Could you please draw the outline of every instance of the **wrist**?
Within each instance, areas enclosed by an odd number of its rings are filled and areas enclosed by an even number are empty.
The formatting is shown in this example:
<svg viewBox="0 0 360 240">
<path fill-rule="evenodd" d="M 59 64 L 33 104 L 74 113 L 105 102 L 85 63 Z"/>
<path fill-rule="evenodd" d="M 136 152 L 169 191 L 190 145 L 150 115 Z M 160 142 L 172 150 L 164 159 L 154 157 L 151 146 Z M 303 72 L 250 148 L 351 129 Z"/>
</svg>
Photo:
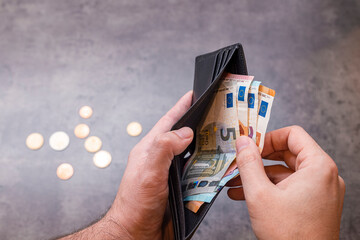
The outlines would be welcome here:
<svg viewBox="0 0 360 240">
<path fill-rule="evenodd" d="M 108 212 L 98 223 L 98 227 L 100 231 L 107 235 L 113 237 L 110 239 L 118 239 L 131 240 L 135 239 L 132 236 L 129 232 L 124 223 L 124 219 L 120 215 L 113 211 L 112 207 Z"/>
<path fill-rule="evenodd" d="M 111 213 L 107 213 L 102 219 L 88 227 L 82 230 L 61 238 L 60 240 L 64 240 L 89 239 L 99 240 L 110 239 L 115 239 L 134 240 L 122 225 L 121 226 L 121 221 L 113 217 Z"/>
<path fill-rule="evenodd" d="M 142 211 L 138 212 L 137 209 L 130 211 L 131 207 L 123 207 L 126 205 L 124 202 L 120 203 L 118 198 L 115 200 L 113 205 L 103 219 L 104 224 L 111 225 L 112 230 L 114 235 L 119 236 L 119 239 L 133 240 L 134 239 L 162 239 L 162 232 L 158 230 L 158 228 L 150 224 L 146 224 L 144 219 L 138 217 Z"/>
</svg>

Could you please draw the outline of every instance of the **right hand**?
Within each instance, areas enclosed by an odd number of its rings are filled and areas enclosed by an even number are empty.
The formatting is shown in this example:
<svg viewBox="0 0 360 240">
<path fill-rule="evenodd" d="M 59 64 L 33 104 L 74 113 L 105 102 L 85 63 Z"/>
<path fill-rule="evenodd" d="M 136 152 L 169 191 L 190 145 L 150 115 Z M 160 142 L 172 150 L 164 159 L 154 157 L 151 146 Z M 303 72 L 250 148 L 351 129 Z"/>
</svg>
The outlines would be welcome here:
<svg viewBox="0 0 360 240">
<path fill-rule="evenodd" d="M 251 139 L 245 136 L 240 137 L 237 141 L 237 163 L 241 178 L 231 180 L 227 185 L 231 187 L 242 186 L 237 188 L 228 189 L 229 198 L 236 200 L 246 200 L 253 230 L 258 239 L 339 239 L 340 223 L 345 191 L 345 184 L 343 179 L 339 176 L 337 167 L 333 160 L 329 157 L 302 127 L 295 126 L 284 128 L 267 133 L 264 148 L 261 156 L 257 147 Z M 264 168 L 261 158 L 284 161 L 289 168 L 282 165 L 267 166 Z"/>
</svg>

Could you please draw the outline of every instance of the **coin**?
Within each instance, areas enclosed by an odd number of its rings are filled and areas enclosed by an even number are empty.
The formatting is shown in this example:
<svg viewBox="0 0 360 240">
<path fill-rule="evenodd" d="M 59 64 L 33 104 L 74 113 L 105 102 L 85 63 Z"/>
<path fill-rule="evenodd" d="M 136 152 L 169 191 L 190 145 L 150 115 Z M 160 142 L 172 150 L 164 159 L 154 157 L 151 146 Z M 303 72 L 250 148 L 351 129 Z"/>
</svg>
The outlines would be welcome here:
<svg viewBox="0 0 360 240">
<path fill-rule="evenodd" d="M 60 151 L 61 151 L 67 148 L 69 144 L 69 135 L 62 131 L 58 131 L 54 133 L 50 136 L 49 143 L 50 147 L 55 150 Z"/>
<path fill-rule="evenodd" d="M 140 123 L 136 122 L 132 122 L 128 124 L 127 129 L 127 133 L 131 136 L 136 136 L 140 135 L 142 131 L 142 127 Z"/>
<path fill-rule="evenodd" d="M 66 180 L 70 179 L 73 175 L 74 174 L 74 170 L 71 164 L 67 163 L 64 163 L 59 165 L 56 172 L 59 179 L 60 178 L 62 180 Z"/>
<path fill-rule="evenodd" d="M 74 132 L 75 136 L 79 138 L 86 138 L 89 134 L 90 133 L 90 129 L 88 125 L 83 123 L 81 124 L 79 124 L 75 127 Z"/>
<path fill-rule="evenodd" d="M 99 168 L 106 168 L 111 162 L 112 158 L 111 154 L 107 151 L 103 150 L 101 150 L 94 155 L 93 159 L 93 163 Z"/>
<path fill-rule="evenodd" d="M 80 108 L 79 113 L 80 116 L 85 119 L 90 118 L 92 116 L 93 112 L 92 108 L 88 106 L 84 106 Z"/>
<path fill-rule="evenodd" d="M 26 139 L 26 145 L 29 149 L 33 150 L 37 150 L 41 148 L 43 146 L 44 140 L 43 136 L 39 133 L 31 133 Z"/>
<path fill-rule="evenodd" d="M 102 142 L 99 137 L 93 136 L 89 136 L 85 141 L 84 146 L 87 151 L 92 153 L 96 152 L 100 150 L 102 146 Z"/>
</svg>

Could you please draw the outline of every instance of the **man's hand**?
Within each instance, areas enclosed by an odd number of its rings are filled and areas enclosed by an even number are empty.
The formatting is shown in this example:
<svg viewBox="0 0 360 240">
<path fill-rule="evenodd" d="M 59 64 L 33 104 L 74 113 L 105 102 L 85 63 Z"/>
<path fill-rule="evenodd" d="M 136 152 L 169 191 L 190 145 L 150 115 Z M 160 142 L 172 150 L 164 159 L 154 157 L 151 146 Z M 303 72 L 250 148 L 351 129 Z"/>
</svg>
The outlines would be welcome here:
<svg viewBox="0 0 360 240">
<path fill-rule="evenodd" d="M 182 128 L 178 130 L 169 132 L 171 128 L 189 108 L 191 104 L 192 92 L 189 92 L 179 100 L 179 102 L 165 115 L 159 121 L 147 135 L 134 147 L 129 156 L 127 167 L 120 185 L 118 193 L 109 214 L 118 219 L 118 222 L 127 232 L 129 239 L 161 239 L 161 226 L 163 219 L 168 198 L 168 175 L 172 159 L 177 155 L 184 151 L 191 142 L 193 138 L 193 131 L 187 127 Z"/>
<path fill-rule="evenodd" d="M 228 196 L 235 200 L 246 200 L 251 221 L 254 232 L 259 239 L 339 239 L 340 222 L 345 192 L 345 185 L 343 180 L 338 174 L 338 170 L 334 162 L 321 148 L 302 128 L 295 126 L 281 129 L 270 132 L 266 135 L 264 149 L 262 153 L 263 158 L 274 160 L 284 161 L 289 168 L 282 165 L 268 166 L 264 168 L 258 149 L 254 142 L 249 137 L 240 137 L 237 141 L 237 163 L 241 177 L 230 181 L 227 185 L 233 187 L 242 185 L 242 187 L 228 189 Z"/>
<path fill-rule="evenodd" d="M 111 208 L 103 219 L 91 226 L 77 233 L 66 237 L 66 239 L 161 239 L 161 228 L 168 198 L 168 175 L 172 159 L 177 155 L 184 151 L 191 142 L 193 138 L 193 132 L 190 128 L 185 127 L 175 131 L 170 131 L 171 127 L 175 124 L 188 109 L 191 104 L 192 92 L 187 92 L 178 102 L 166 115 L 162 117 L 149 133 L 133 148 L 129 156 L 127 166 L 116 197 Z"/>
</svg>

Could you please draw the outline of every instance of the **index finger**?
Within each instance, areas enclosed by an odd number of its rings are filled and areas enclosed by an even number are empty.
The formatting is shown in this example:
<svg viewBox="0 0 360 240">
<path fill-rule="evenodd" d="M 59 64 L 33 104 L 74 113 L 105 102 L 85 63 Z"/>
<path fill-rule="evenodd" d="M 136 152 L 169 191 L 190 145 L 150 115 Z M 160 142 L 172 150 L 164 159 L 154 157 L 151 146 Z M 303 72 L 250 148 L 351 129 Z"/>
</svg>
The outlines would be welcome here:
<svg viewBox="0 0 360 240">
<path fill-rule="evenodd" d="M 298 126 L 291 126 L 268 132 L 265 137 L 265 141 L 263 150 L 262 155 L 263 158 L 267 158 L 275 155 L 280 156 L 284 159 L 272 159 L 275 160 L 284 160 L 289 167 L 295 170 L 297 170 L 304 159 L 309 155 L 314 155 L 316 156 L 320 154 L 322 155 L 325 153 L 312 137 L 302 128 Z M 301 156 L 297 156 L 300 154 L 301 152 Z"/>
</svg>

